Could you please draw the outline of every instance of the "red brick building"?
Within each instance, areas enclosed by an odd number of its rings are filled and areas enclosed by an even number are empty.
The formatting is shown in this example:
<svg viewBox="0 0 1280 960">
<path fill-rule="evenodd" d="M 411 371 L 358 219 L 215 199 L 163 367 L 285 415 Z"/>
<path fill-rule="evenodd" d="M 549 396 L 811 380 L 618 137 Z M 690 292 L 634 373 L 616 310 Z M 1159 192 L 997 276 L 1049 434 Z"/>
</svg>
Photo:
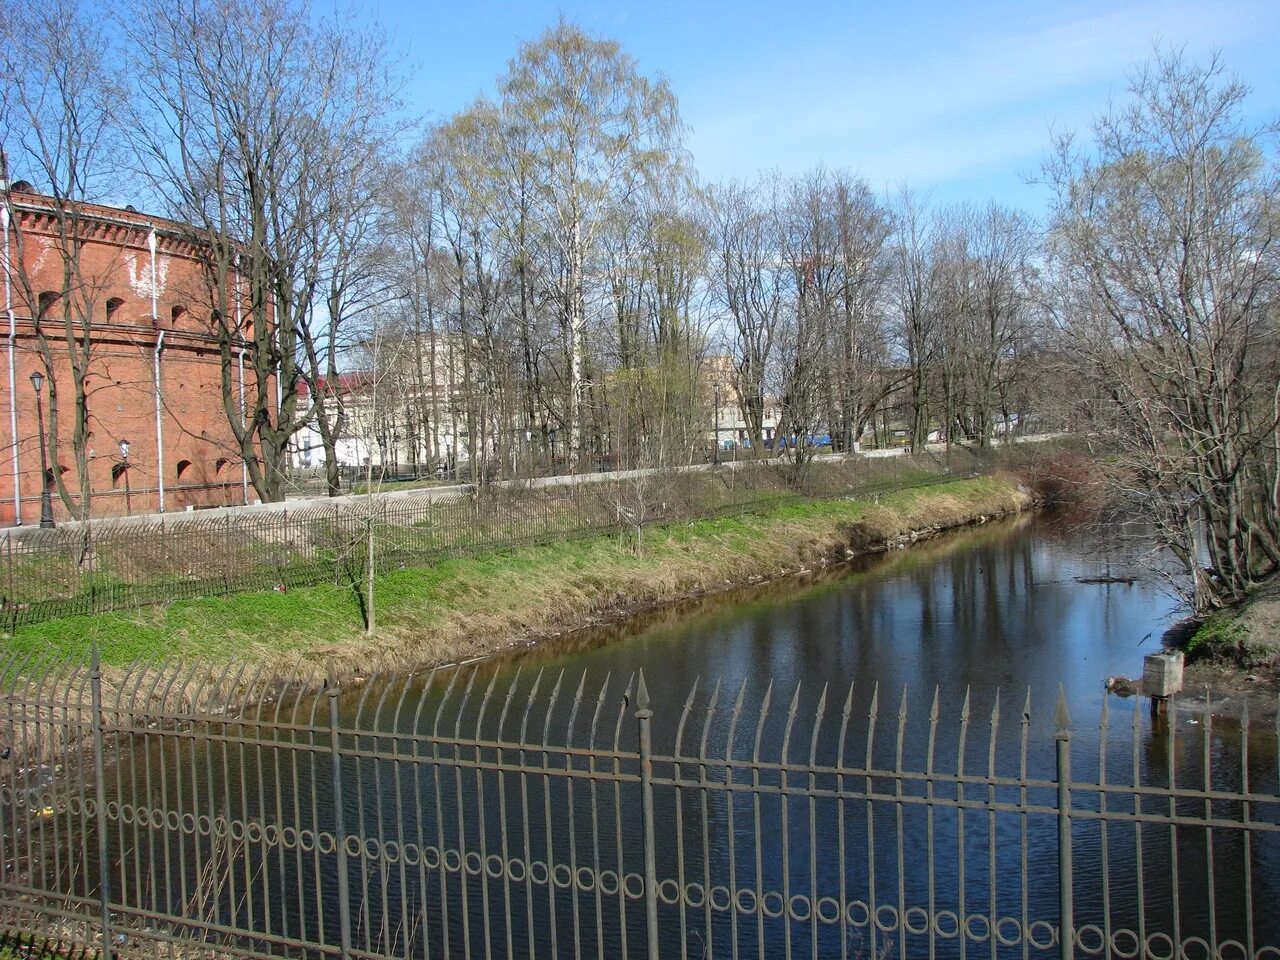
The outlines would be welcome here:
<svg viewBox="0 0 1280 960">
<path fill-rule="evenodd" d="M 0 525 L 35 525 L 40 519 L 41 482 L 37 398 L 30 374 L 38 370 L 46 379 L 42 391 L 49 469 L 42 481 L 50 488 L 55 518 L 71 516 L 52 473 L 56 470 L 77 505 L 81 492 L 76 466 L 74 361 L 84 368 L 88 434 L 84 444 L 93 516 L 179 511 L 206 506 L 240 504 L 254 499 L 222 397 L 222 361 L 208 283 L 189 227 L 129 210 L 82 204 L 60 219 L 53 201 L 17 183 L 0 206 L 4 245 L 0 258 L 6 340 L 0 366 Z M 242 411 L 254 388 L 247 374 L 249 341 L 230 368 L 234 404 Z"/>
</svg>

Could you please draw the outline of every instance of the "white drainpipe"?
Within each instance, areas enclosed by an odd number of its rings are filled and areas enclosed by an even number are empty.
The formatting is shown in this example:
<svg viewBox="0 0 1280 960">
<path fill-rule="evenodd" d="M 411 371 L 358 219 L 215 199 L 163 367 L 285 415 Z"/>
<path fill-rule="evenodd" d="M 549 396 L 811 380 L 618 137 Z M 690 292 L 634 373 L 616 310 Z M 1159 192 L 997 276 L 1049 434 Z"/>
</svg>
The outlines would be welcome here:
<svg viewBox="0 0 1280 960">
<path fill-rule="evenodd" d="M 243 301 L 239 270 L 240 257 L 237 252 L 234 259 L 234 268 L 236 307 L 236 333 L 242 344 L 244 340 L 243 329 Z M 241 344 L 238 354 L 239 400 L 242 431 L 245 426 L 245 417 L 244 348 Z M 241 447 L 243 504 L 249 505 L 249 488 L 247 460 Z"/>
<path fill-rule="evenodd" d="M 245 425 L 245 400 L 244 363 L 245 357 L 243 347 L 238 354 L 239 393 L 242 430 Z M 242 450 L 242 477 L 243 501 L 246 506 L 249 502 L 249 485 L 247 463 Z"/>
<path fill-rule="evenodd" d="M 20 487 L 19 450 L 17 427 L 15 353 L 16 335 L 16 322 L 12 304 L 11 255 L 9 231 L 10 219 L 8 205 L 0 207 L 0 227 L 4 234 L 4 258 L 3 262 L 5 306 L 8 323 L 7 351 L 8 365 L 9 410 L 11 434 L 10 446 L 12 461 L 14 517 L 16 525 L 22 525 Z"/>
<path fill-rule="evenodd" d="M 161 380 L 161 359 L 166 331 L 159 332 L 154 350 L 154 377 L 156 432 L 158 493 L 159 499 L 159 513 L 165 513 L 165 507 L 163 432 Z"/>
<path fill-rule="evenodd" d="M 282 374 L 283 364 L 276 367 L 275 381 L 277 408 L 276 413 L 276 424 L 280 424 L 283 396 Z M 275 324 L 278 331 L 278 300 L 273 292 L 272 297 L 272 319 Z M 289 449 L 290 443 L 288 438 L 285 439 L 283 452 L 286 470 L 290 466 L 289 459 Z"/>
<path fill-rule="evenodd" d="M 164 460 L 161 379 L 161 358 L 166 331 L 159 330 L 154 351 L 154 375 L 156 452 L 159 513 L 165 513 Z M 154 326 L 158 327 L 158 285 L 157 262 L 157 235 L 153 225 L 148 236 L 148 247 L 150 252 L 151 274 L 151 318 Z"/>
</svg>

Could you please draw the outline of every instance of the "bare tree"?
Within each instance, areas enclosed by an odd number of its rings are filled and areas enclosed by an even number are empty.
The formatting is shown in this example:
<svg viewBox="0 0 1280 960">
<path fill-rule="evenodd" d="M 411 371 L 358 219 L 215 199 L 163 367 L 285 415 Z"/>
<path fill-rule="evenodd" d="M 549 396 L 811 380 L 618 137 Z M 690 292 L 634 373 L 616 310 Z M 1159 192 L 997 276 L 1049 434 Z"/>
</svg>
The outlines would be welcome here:
<svg viewBox="0 0 1280 960">
<path fill-rule="evenodd" d="M 940 211 L 936 218 L 930 260 L 936 298 L 934 309 L 937 345 L 935 366 L 944 435 L 948 441 L 961 438 L 988 445 L 998 423 L 1008 431 L 1013 414 L 1011 393 L 1020 376 L 1019 364 L 1031 342 L 1034 310 L 1032 261 L 1038 250 L 1037 237 L 1025 216 L 993 203 L 979 209 L 966 206 Z"/>
<path fill-rule="evenodd" d="M 32 319 L 36 348 L 48 387 L 47 443 L 53 466 L 41 483 L 52 484 L 71 515 L 87 520 L 92 509 L 88 461 L 93 376 L 104 374 L 93 331 L 95 318 L 106 313 L 105 288 L 111 281 L 110 271 L 88 265 L 81 256 L 94 228 L 82 205 L 97 198 L 113 168 L 111 142 L 121 98 L 110 48 L 104 46 L 89 13 L 73 0 L 54 0 L 33 9 L 6 1 L 0 3 L 0 157 L 7 156 L 14 169 L 0 171 L 5 233 L 11 232 L 13 247 L 7 269 Z M 64 420 L 70 420 L 71 454 L 75 467 L 73 483 L 61 471 Z M 33 181 L 41 195 L 38 199 L 12 189 L 11 175 Z M 39 232 L 50 239 L 47 248 L 22 225 L 42 221 Z M 63 401 L 62 390 L 69 392 L 69 403 Z"/>
<path fill-rule="evenodd" d="M 936 336 L 937 314 L 934 301 L 935 294 L 929 258 L 929 222 L 918 197 L 904 188 L 897 199 L 894 214 L 893 251 L 894 263 L 894 298 L 899 324 L 899 340 L 905 361 L 908 385 L 911 449 L 917 453 L 929 439 L 929 375 L 938 345 Z"/>
<path fill-rule="evenodd" d="M 317 289 L 325 277 L 330 249 L 335 200 L 330 177 L 342 175 L 344 136 L 367 125 L 367 118 L 385 108 L 381 37 L 332 19 L 316 19 L 306 5 L 285 0 L 202 0 L 178 5 L 148 0 L 136 6 L 125 28 L 139 67 L 132 128 L 145 173 L 176 219 L 193 224 L 206 251 L 215 331 L 221 344 L 223 403 L 255 489 L 264 501 L 284 497 L 289 441 L 313 412 L 302 406 L 300 388 Z M 233 376 L 235 356 L 248 347 L 254 388 L 245 417 Z"/>
<path fill-rule="evenodd" d="M 783 262 L 777 212 L 777 179 L 771 179 L 754 186 L 734 183 L 711 190 L 709 208 L 713 268 L 710 282 L 711 298 L 730 318 L 731 326 L 728 335 L 734 360 L 737 391 L 747 432 L 755 456 L 763 450 L 767 380 L 775 355 L 776 341 L 789 273 Z"/>
<path fill-rule="evenodd" d="M 1280 497 L 1276 319 L 1279 180 L 1274 156 L 1263 147 L 1268 130 L 1249 128 L 1242 118 L 1246 90 L 1228 77 L 1216 58 L 1203 67 L 1189 63 L 1177 51 L 1161 51 L 1132 77 L 1130 101 L 1095 121 L 1093 143 L 1083 151 L 1063 137 L 1045 171 L 1056 192 L 1051 231 L 1061 328 L 1092 384 L 1090 423 L 1122 451 L 1113 481 L 1152 522 L 1163 545 L 1176 556 L 1187 576 L 1187 592 L 1198 612 L 1241 599 L 1280 566 Z"/>
<path fill-rule="evenodd" d="M 886 251 L 890 219 L 865 183 L 842 171 L 833 172 L 820 168 L 791 182 L 783 213 L 783 252 L 791 273 L 789 319 L 781 345 L 790 358 L 781 396 L 787 423 L 783 432 L 796 436 L 795 460 L 800 463 L 807 457 L 807 437 L 826 430 L 841 449 L 852 449 L 876 408 L 901 380 L 890 371 L 883 306 L 888 266 Z"/>
<path fill-rule="evenodd" d="M 345 391 L 325 389 L 337 380 L 352 338 L 352 328 L 368 311 L 381 308 L 398 295 L 392 279 L 391 250 L 386 239 L 390 178 L 384 158 L 391 150 L 395 129 L 385 116 L 390 102 L 380 74 L 353 73 L 350 108 L 341 112 L 345 128 L 331 127 L 322 133 L 329 146 L 309 159 L 312 164 L 310 191 L 316 194 L 318 214 L 310 222 L 316 234 L 313 243 L 322 263 L 308 311 L 299 318 L 299 338 L 303 359 L 301 375 L 309 387 L 310 406 L 299 418 L 315 425 L 324 450 L 328 493 L 331 497 L 340 494 L 340 475 L 336 444 L 346 428 Z"/>
<path fill-rule="evenodd" d="M 833 175 L 829 208 L 833 221 L 839 267 L 828 350 L 832 358 L 828 365 L 829 411 L 827 422 L 837 449 L 858 450 L 858 441 L 879 405 L 902 383 L 901 376 L 890 370 L 885 302 L 891 265 L 888 244 L 891 228 L 891 215 L 864 182 L 842 172 Z"/>
</svg>

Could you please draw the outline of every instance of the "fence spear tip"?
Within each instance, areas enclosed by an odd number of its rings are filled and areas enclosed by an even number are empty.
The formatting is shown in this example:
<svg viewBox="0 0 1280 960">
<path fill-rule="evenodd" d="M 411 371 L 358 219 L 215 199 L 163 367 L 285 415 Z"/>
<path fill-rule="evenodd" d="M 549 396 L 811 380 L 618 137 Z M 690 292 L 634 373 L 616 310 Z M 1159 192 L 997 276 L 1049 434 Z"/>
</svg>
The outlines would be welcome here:
<svg viewBox="0 0 1280 960">
<path fill-rule="evenodd" d="M 684 709 L 687 713 L 691 708 L 696 696 L 699 685 L 700 677 L 695 676 L 685 701 Z"/>
<path fill-rule="evenodd" d="M 1071 720 L 1066 701 L 1064 688 L 1060 683 L 1054 718 L 1056 732 L 1063 733 L 1068 731 L 1071 724 Z"/>
<path fill-rule="evenodd" d="M 611 678 L 611 671 L 606 673 L 604 679 L 600 686 L 597 696 L 597 703 L 602 704 L 605 702 Z"/>
<path fill-rule="evenodd" d="M 794 718 L 798 711 L 799 698 L 801 685 L 798 683 L 793 693 L 793 695 L 788 708 L 788 715 L 790 718 Z"/>
<path fill-rule="evenodd" d="M 762 722 L 767 715 L 771 706 L 773 690 L 773 681 L 771 678 L 766 686 L 766 689 L 760 705 L 761 718 Z"/>
<path fill-rule="evenodd" d="M 852 715 L 852 710 L 854 699 L 854 687 L 857 680 L 851 680 L 849 684 L 844 702 L 842 708 L 842 718 L 847 719 Z"/>
<path fill-rule="evenodd" d="M 650 707 L 650 697 L 645 679 L 643 668 L 638 674 L 636 698 L 636 706 L 637 710 L 648 710 Z"/>
</svg>

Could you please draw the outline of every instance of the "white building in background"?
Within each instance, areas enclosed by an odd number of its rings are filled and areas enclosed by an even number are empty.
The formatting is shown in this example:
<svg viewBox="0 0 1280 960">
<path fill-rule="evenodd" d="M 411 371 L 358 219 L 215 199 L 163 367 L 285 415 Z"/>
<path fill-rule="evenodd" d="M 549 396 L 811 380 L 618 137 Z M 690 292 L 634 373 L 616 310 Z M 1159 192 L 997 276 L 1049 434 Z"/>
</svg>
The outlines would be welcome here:
<svg viewBox="0 0 1280 960">
<path fill-rule="evenodd" d="M 385 349 L 377 369 L 342 373 L 333 384 L 323 383 L 321 388 L 341 397 L 346 417 L 345 428 L 335 444 L 335 457 L 342 467 L 376 466 L 391 469 L 448 460 L 452 463 L 467 460 L 468 438 L 462 407 L 465 394 L 455 337 L 429 334 L 414 342 L 399 343 L 394 350 Z M 296 468 L 313 469 L 325 466 L 326 454 L 319 427 L 310 422 L 294 437 L 291 461 Z M 300 404 L 311 401 L 307 383 L 300 384 Z"/>
<path fill-rule="evenodd" d="M 726 355 L 708 357 L 705 366 L 705 375 L 708 405 L 713 419 L 708 434 L 723 451 L 750 444 L 747 421 L 743 415 L 733 357 Z M 762 421 L 762 440 L 772 442 L 777 429 L 780 404 L 772 397 L 766 396 Z"/>
<path fill-rule="evenodd" d="M 305 425 L 294 437 L 291 447 L 291 463 L 296 468 L 309 469 L 323 467 L 326 462 L 326 453 L 320 429 L 313 422 Z M 349 431 L 335 443 L 335 454 L 339 463 L 346 465 L 363 464 L 369 452 L 366 439 L 357 432 Z M 343 373 L 334 384 L 323 383 L 323 387 L 331 394 L 341 393 L 349 415 L 353 406 L 357 406 L 361 386 L 367 379 L 366 375 L 359 373 Z M 299 384 L 299 405 L 310 404 L 310 385 L 304 381 Z"/>
</svg>

